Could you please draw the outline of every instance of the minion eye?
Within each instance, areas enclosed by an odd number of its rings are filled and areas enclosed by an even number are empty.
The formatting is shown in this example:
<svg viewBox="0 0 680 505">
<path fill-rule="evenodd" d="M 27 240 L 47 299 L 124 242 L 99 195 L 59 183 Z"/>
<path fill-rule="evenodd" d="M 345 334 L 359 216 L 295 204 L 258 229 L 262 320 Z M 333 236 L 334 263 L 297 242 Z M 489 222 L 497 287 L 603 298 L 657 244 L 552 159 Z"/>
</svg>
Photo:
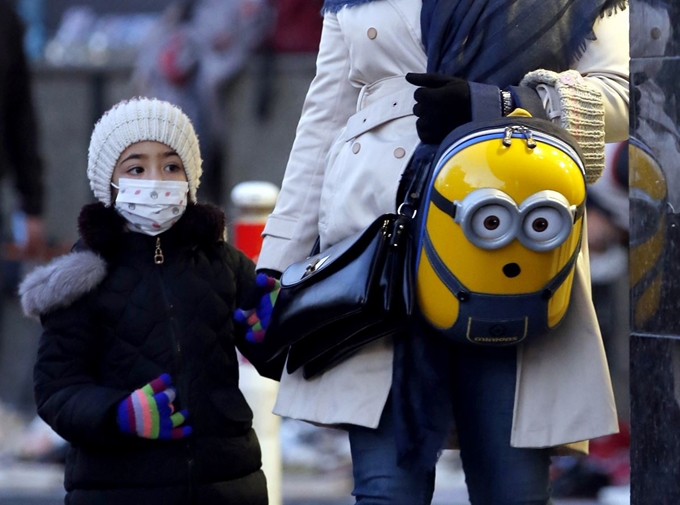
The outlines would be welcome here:
<svg viewBox="0 0 680 505">
<path fill-rule="evenodd" d="M 471 221 L 471 231 L 478 237 L 485 240 L 493 240 L 503 236 L 510 232 L 513 224 L 512 217 L 508 209 L 503 206 L 494 204 L 481 207 L 473 215 Z"/>
<path fill-rule="evenodd" d="M 526 237 L 535 242 L 547 242 L 552 240 L 559 235 L 567 224 L 564 221 L 564 216 L 554 208 L 548 207 L 537 207 L 527 214 L 523 221 L 523 230 Z"/>
</svg>

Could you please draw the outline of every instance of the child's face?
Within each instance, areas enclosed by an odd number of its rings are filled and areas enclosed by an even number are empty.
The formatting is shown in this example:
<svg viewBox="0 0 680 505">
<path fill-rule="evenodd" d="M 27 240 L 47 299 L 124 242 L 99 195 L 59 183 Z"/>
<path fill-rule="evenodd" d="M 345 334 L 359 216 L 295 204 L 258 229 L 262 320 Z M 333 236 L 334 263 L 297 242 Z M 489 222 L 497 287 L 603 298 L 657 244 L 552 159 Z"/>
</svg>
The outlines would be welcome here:
<svg viewBox="0 0 680 505">
<path fill-rule="evenodd" d="M 122 152 L 117 162 L 112 175 L 112 182 L 117 185 L 120 178 L 171 181 L 187 181 L 185 170 L 180 157 L 173 149 L 163 143 L 152 141 L 142 141 L 131 145 Z M 112 196 L 114 200 L 117 195 L 117 189 L 112 188 Z"/>
</svg>

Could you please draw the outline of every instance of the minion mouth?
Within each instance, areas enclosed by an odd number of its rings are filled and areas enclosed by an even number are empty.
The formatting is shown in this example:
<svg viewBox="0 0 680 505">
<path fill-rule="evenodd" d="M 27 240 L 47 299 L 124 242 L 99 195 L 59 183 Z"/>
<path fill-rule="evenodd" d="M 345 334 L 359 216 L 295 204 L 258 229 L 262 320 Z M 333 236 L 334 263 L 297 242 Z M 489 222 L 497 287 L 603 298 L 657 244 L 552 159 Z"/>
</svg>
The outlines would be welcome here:
<svg viewBox="0 0 680 505">
<path fill-rule="evenodd" d="M 505 276 L 509 278 L 513 278 L 517 276 L 521 273 L 521 269 L 519 265 L 516 263 L 509 263 L 505 265 L 504 265 L 502 269 L 503 272 Z"/>
</svg>

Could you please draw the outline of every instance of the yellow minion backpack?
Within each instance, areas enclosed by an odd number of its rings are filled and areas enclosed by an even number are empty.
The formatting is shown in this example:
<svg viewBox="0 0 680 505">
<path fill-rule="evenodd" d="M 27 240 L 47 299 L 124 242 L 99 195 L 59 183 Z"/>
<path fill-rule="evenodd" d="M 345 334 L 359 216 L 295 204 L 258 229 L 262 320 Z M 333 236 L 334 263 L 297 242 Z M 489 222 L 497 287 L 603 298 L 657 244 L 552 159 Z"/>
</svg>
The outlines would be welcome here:
<svg viewBox="0 0 680 505">
<path fill-rule="evenodd" d="M 482 123 L 472 122 L 453 131 L 441 145 L 430 167 L 419 211 L 416 235 L 415 285 L 418 311 L 428 324 L 453 341 L 492 346 L 513 345 L 549 332 L 563 320 L 569 304 L 576 260 L 581 246 L 586 190 L 584 163 L 577 142 L 565 130 L 544 119 L 531 117 L 524 111 L 518 110 L 510 116 Z"/>
</svg>

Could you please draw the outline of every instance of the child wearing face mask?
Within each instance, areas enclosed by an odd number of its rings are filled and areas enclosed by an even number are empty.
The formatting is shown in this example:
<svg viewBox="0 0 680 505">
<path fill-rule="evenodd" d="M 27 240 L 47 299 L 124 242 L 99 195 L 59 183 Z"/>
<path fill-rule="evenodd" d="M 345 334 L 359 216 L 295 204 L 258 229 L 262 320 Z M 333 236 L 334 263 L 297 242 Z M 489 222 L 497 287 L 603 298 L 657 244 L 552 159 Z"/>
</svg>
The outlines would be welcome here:
<svg viewBox="0 0 680 505">
<path fill-rule="evenodd" d="M 198 204 L 196 194 L 201 174 L 199 143 L 190 120 L 176 105 L 153 99 L 140 98 L 118 103 L 95 125 L 89 148 L 87 176 L 98 203 L 84 205 L 77 222 L 80 238 L 72 252 L 32 271 L 19 287 L 25 313 L 41 319 L 43 331 L 34 372 L 35 396 L 39 415 L 71 445 L 65 473 L 66 503 L 73 505 L 104 503 L 108 505 L 267 504 L 267 494 L 258 441 L 252 427 L 252 413 L 239 389 L 236 346 L 262 373 L 266 373 L 240 325 L 234 325 L 233 310 L 261 296 L 262 289 L 255 289 L 254 263 L 225 241 L 225 215 L 218 207 Z"/>
</svg>

